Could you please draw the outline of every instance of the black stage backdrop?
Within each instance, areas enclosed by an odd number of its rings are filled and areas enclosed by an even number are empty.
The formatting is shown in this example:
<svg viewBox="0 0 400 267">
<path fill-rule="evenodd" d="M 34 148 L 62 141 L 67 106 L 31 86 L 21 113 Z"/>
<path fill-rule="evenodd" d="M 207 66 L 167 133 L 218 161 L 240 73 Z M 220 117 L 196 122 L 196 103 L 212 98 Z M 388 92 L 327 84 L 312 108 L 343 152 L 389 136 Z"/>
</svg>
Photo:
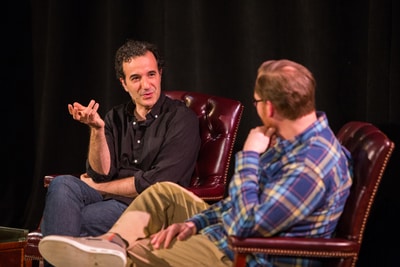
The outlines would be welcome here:
<svg viewBox="0 0 400 267">
<path fill-rule="evenodd" d="M 1 106 L 3 121 L 2 127 L 3 153 L 2 168 L 5 172 L 1 180 L 1 214 L 0 225 L 33 229 L 38 225 L 44 205 L 45 191 L 43 187 L 43 175 L 58 173 L 79 173 L 84 171 L 88 144 L 88 127 L 73 120 L 68 113 L 67 104 L 76 101 L 86 104 L 93 98 L 100 103 L 100 114 L 104 115 L 113 105 L 126 101 L 128 96 L 116 80 L 113 67 L 115 50 L 129 37 L 156 43 L 164 54 L 167 64 L 163 77 L 163 89 L 198 91 L 238 99 L 245 105 L 244 115 L 238 135 L 236 150 L 240 149 L 250 128 L 260 123 L 251 102 L 257 67 L 265 60 L 287 58 L 307 66 L 315 75 L 317 82 L 317 108 L 327 113 L 332 129 L 336 131 L 346 122 L 352 120 L 370 121 L 380 127 L 400 146 L 400 77 L 400 42 L 400 1 L 394 0 L 333 1 L 309 0 L 278 1 L 266 0 L 144 0 L 140 1 L 106 0 L 24 0 L 20 1 L 4 1 L 2 32 L 2 84 L 3 102 Z M 394 266 L 399 245 L 388 245 L 385 240 L 394 236 L 399 237 L 395 215 L 399 210 L 400 199 L 396 193 L 398 188 L 399 153 L 397 148 L 389 164 L 368 223 L 359 266 Z"/>
</svg>

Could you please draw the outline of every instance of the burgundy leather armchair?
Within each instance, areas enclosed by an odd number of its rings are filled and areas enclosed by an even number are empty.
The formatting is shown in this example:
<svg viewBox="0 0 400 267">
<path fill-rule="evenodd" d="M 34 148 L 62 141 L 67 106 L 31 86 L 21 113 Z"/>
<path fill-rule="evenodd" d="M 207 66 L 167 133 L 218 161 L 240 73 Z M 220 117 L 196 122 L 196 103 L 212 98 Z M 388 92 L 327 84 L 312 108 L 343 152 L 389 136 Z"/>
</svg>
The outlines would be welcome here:
<svg viewBox="0 0 400 267">
<path fill-rule="evenodd" d="M 239 125 L 244 107 L 239 101 L 222 97 L 208 95 L 203 93 L 179 91 L 165 91 L 166 95 L 174 99 L 179 99 L 185 102 L 187 106 L 194 110 L 199 119 L 201 140 L 201 146 L 195 170 L 192 177 L 191 183 L 188 189 L 203 199 L 209 202 L 214 202 L 223 199 L 227 183 L 229 167 Z"/>
<path fill-rule="evenodd" d="M 352 154 L 354 161 L 354 178 L 350 195 L 346 203 L 343 213 L 337 226 L 335 236 L 329 239 L 319 238 L 300 238 L 296 237 L 292 238 L 284 237 L 252 238 L 243 238 L 232 236 L 230 239 L 230 244 L 235 253 L 235 260 L 234 267 L 246 266 L 246 256 L 251 253 L 265 253 L 269 255 L 291 257 L 313 257 L 321 259 L 324 267 L 327 266 L 354 267 L 357 261 L 363 237 L 364 232 L 375 197 L 388 161 L 394 149 L 394 143 L 379 129 L 370 123 L 354 121 L 344 125 L 337 134 L 339 140 Z"/>
<path fill-rule="evenodd" d="M 198 117 L 200 125 L 201 145 L 195 169 L 192 178 L 191 183 L 188 189 L 206 201 L 211 203 L 219 200 L 223 198 L 228 180 L 229 168 L 237 133 L 244 107 L 241 102 L 233 99 L 205 94 L 204 93 L 184 91 L 165 91 L 166 95 L 174 99 L 178 99 L 185 102 L 188 107 L 195 111 Z M 42 237 L 39 224 L 39 228 L 28 234 L 28 241 L 25 250 L 25 257 L 26 267 L 32 266 L 32 261 L 38 261 L 41 263 L 43 260 L 38 250 L 38 244 Z M 55 175 L 49 175 L 44 177 L 44 186 L 47 187 Z"/>
</svg>

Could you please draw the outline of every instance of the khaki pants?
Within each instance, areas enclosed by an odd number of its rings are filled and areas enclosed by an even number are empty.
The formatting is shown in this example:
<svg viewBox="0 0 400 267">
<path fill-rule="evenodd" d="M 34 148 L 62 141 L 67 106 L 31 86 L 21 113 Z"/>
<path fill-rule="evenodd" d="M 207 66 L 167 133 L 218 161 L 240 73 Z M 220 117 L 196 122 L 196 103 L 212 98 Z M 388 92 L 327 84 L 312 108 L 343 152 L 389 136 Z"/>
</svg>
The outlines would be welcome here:
<svg viewBox="0 0 400 267">
<path fill-rule="evenodd" d="M 232 262 L 205 236 L 199 234 L 195 235 L 184 241 L 175 241 L 166 249 L 153 250 L 150 241 L 149 237 L 153 234 L 173 223 L 182 222 L 197 213 L 209 207 L 208 204 L 190 192 L 174 183 L 166 182 L 154 184 L 139 195 L 126 210 L 110 230 L 109 232 L 119 233 L 123 238 L 129 242 L 128 253 L 129 258 L 127 266 L 137 267 L 148 266 L 155 266 L 159 267 L 166 266 L 180 266 L 184 267 L 193 266 L 203 266 L 222 267 L 231 266 Z"/>
</svg>

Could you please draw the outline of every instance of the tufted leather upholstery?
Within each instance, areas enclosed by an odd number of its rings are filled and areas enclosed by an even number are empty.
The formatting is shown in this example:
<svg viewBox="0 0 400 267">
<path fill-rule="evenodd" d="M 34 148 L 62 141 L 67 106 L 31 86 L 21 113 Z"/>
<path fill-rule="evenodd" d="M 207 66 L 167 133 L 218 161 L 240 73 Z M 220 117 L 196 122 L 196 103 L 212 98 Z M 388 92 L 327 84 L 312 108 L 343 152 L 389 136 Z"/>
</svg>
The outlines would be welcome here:
<svg viewBox="0 0 400 267">
<path fill-rule="evenodd" d="M 198 116 L 200 125 L 201 145 L 195 171 L 192 178 L 190 187 L 188 189 L 206 201 L 216 201 L 222 199 L 224 195 L 227 182 L 228 171 L 238 127 L 243 109 L 243 105 L 238 101 L 226 98 L 208 95 L 203 93 L 179 91 L 165 91 L 166 95 L 172 98 L 184 101 Z"/>
<path fill-rule="evenodd" d="M 223 198 L 228 178 L 228 174 L 230 162 L 239 125 L 243 111 L 243 105 L 239 101 L 227 98 L 215 96 L 197 92 L 181 91 L 165 91 L 164 93 L 171 98 L 180 100 L 185 102 L 187 106 L 194 110 L 198 117 L 200 125 L 201 145 L 195 169 L 192 178 L 191 183 L 188 189 L 206 201 L 211 202 L 217 201 Z M 26 267 L 30 267 L 33 261 L 37 261 L 42 262 L 43 260 L 38 250 L 38 244 L 42 237 L 39 223 L 39 228 L 28 234 L 28 241 L 25 250 L 25 255 Z M 44 177 L 44 186 L 47 187 L 55 175 L 49 175 Z"/>
<path fill-rule="evenodd" d="M 373 202 L 388 161 L 394 149 L 394 143 L 382 132 L 376 127 L 370 123 L 353 121 L 344 125 L 337 134 L 339 141 L 351 152 L 354 162 L 354 178 L 350 195 L 347 201 L 342 215 L 336 229 L 335 237 L 330 239 L 318 238 L 294 238 L 280 237 L 258 238 L 246 238 L 230 237 L 231 245 L 235 253 L 235 262 L 234 266 L 238 267 L 245 266 L 246 256 L 249 253 L 259 252 L 274 255 L 300 257 L 312 257 L 323 258 L 324 266 L 354 267 L 357 261 L 366 225 Z"/>
</svg>

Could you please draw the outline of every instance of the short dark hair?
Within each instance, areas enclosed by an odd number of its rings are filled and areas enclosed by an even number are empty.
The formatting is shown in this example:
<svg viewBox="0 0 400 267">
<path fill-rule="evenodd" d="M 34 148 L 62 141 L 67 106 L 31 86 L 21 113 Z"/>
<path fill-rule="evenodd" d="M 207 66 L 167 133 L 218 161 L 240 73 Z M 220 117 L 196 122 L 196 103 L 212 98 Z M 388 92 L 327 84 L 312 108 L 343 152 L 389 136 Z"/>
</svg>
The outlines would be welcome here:
<svg viewBox="0 0 400 267">
<path fill-rule="evenodd" d="M 125 74 L 123 71 L 123 63 L 128 62 L 133 58 L 145 55 L 145 53 L 149 51 L 152 52 L 156 59 L 159 72 L 163 69 L 164 65 L 164 61 L 156 45 L 145 41 L 141 41 L 129 39 L 117 50 L 115 57 L 115 68 L 116 78 L 118 79 L 122 78 L 125 79 Z"/>
</svg>

